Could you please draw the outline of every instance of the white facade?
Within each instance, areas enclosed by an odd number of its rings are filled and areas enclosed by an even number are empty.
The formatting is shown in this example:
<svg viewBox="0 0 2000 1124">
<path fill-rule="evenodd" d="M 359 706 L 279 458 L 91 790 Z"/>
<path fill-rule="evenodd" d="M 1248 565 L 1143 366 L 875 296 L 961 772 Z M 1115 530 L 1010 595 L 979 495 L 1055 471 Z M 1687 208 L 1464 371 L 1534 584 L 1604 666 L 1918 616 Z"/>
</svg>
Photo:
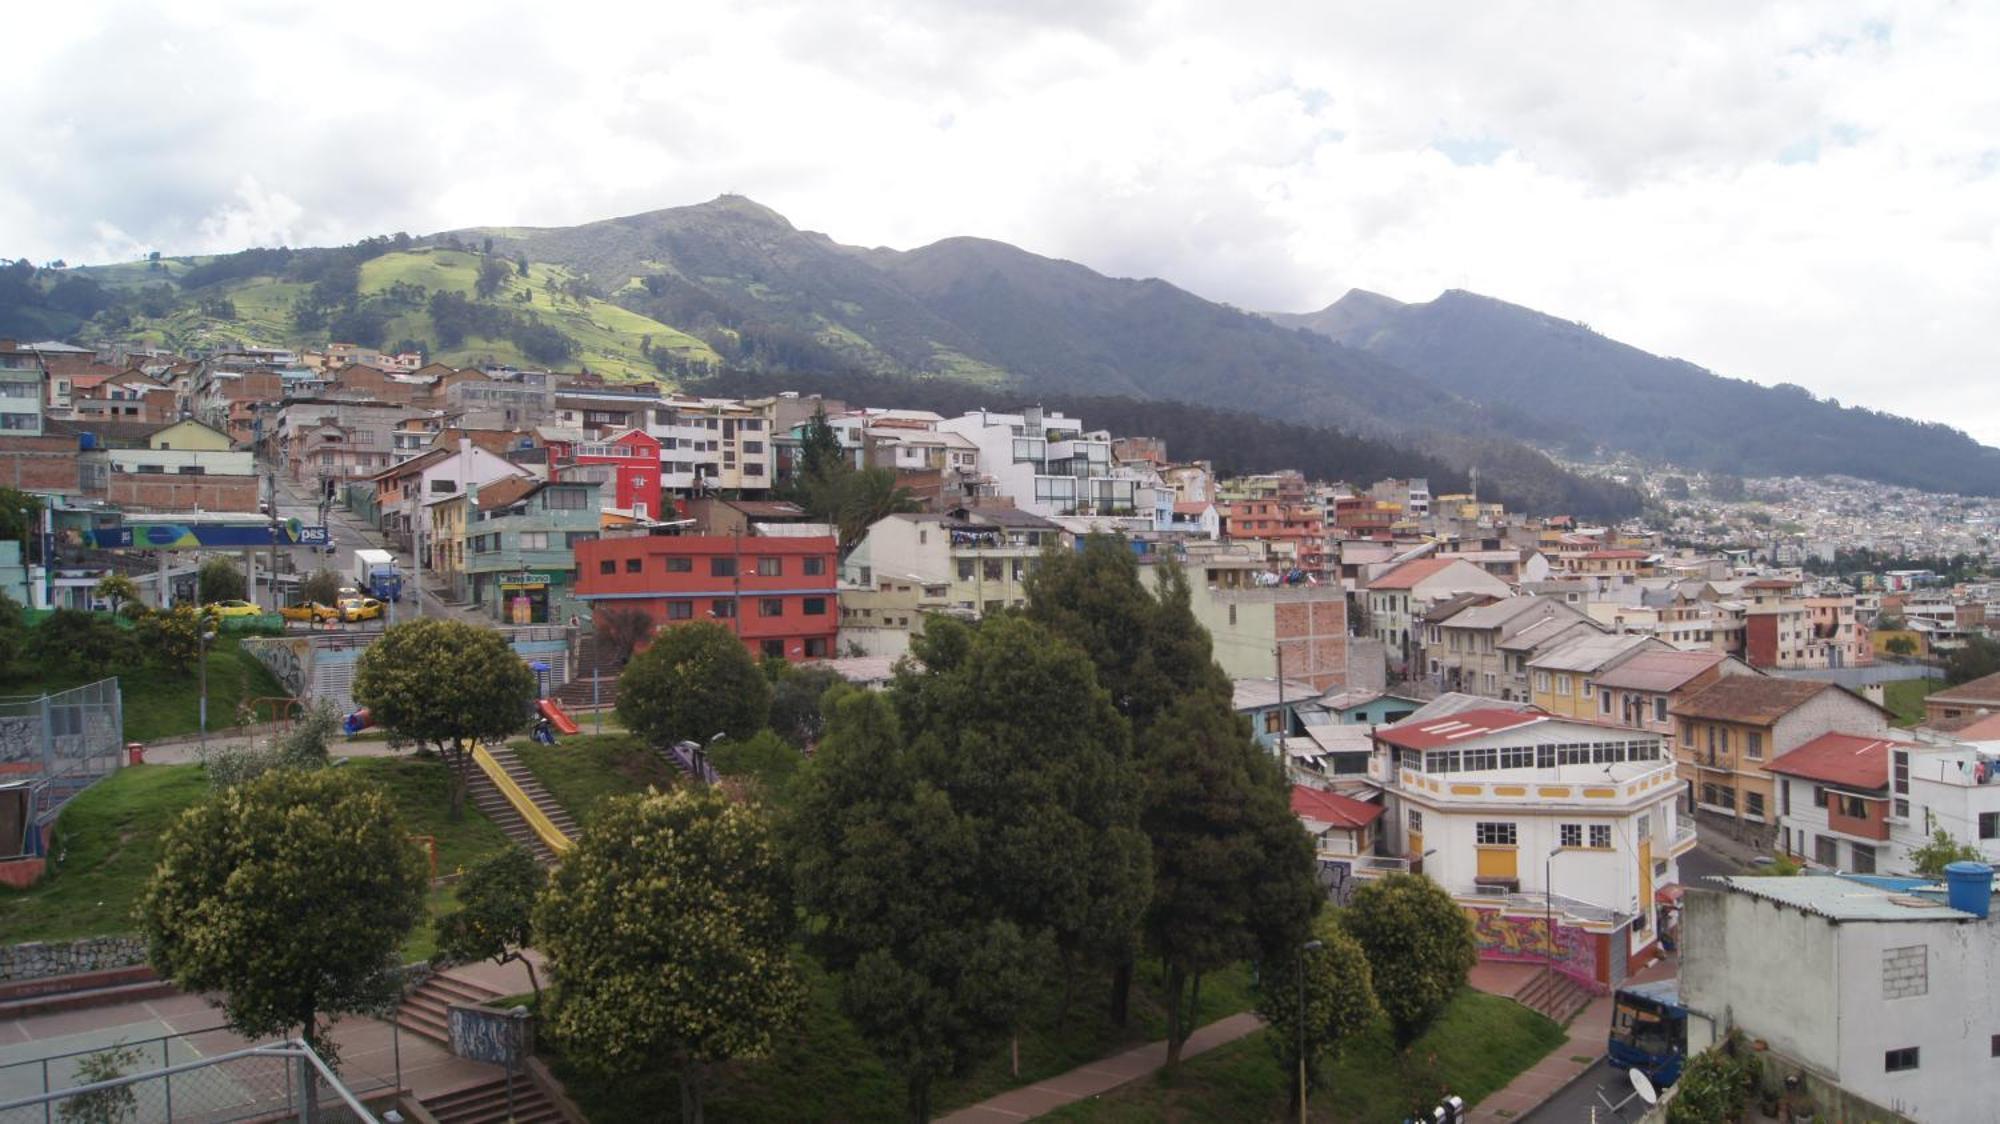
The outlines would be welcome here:
<svg viewBox="0 0 2000 1124">
<path fill-rule="evenodd" d="M 938 432 L 960 434 L 977 446 L 979 467 L 992 481 L 998 494 L 1012 499 L 1017 507 L 1045 517 L 1082 514 L 1151 514 L 1154 505 L 1152 477 L 1112 464 L 1110 434 L 1102 431 L 1085 431 L 1081 421 L 1033 407 L 1019 415 L 977 411 L 939 422 Z"/>
<path fill-rule="evenodd" d="M 1927 843 L 1935 830 L 1944 830 L 1959 842 L 1976 846 L 1987 862 L 2000 865 L 2000 745 L 1981 743 L 1977 745 L 1910 750 L 1906 755 L 1907 771 L 1892 761 L 1891 783 L 1895 809 L 1892 813 L 1892 850 L 1899 861 L 1891 870 L 1908 869 L 1908 852 Z M 1904 823 L 1895 822 L 1899 813 Z"/>
<path fill-rule="evenodd" d="M 1986 1121 L 1996 1118 L 1996 1035 L 2000 1035 L 2000 937 L 1990 920 L 1976 918 L 1905 890 L 1827 875 L 1786 878 L 1731 878 L 1721 888 L 1689 887 L 1682 926 L 1681 999 L 1691 1010 L 1688 1050 L 1700 1051 L 1732 1025 L 1767 1043 L 1772 1053 L 1857 1096 L 1920 1122 Z"/>
</svg>

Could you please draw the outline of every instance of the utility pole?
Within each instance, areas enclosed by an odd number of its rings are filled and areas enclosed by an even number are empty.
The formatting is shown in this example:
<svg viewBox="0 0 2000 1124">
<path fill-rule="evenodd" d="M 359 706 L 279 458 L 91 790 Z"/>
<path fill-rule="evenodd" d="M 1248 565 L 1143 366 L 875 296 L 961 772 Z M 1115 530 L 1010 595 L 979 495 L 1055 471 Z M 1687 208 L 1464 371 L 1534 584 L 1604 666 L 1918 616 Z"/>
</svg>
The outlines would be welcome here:
<svg viewBox="0 0 2000 1124">
<path fill-rule="evenodd" d="M 276 470 L 274 465 L 267 472 L 270 541 L 267 563 L 267 576 L 269 580 L 272 612 L 277 613 L 281 607 L 277 583 L 277 552 L 279 537 L 279 496 Z M 254 599 L 254 587 L 251 594 Z"/>
</svg>

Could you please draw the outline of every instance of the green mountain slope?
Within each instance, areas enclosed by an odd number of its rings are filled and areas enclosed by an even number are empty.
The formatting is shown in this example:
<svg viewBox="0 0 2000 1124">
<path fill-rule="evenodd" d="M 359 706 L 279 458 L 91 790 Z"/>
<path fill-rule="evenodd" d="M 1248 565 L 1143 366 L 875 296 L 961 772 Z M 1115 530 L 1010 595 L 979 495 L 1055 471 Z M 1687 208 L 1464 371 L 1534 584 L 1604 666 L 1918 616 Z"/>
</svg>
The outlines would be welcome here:
<svg viewBox="0 0 2000 1124">
<path fill-rule="evenodd" d="M 2000 495 L 2000 450 L 1981 445 L 1960 430 L 1824 400 L 1795 385 L 1768 386 L 1724 377 L 1682 360 L 1659 357 L 1599 335 L 1583 325 L 1473 293 L 1451 290 L 1429 303 L 1405 304 L 1358 290 L 1318 313 L 1276 319 L 1319 332 L 1425 377 L 1459 396 L 1494 407 L 1515 403 L 1540 403 L 1540 409 L 1519 415 L 1509 430 L 1518 437 L 1578 449 L 1609 448 L 1693 468 L 1746 475 L 1845 474 L 1928 490 Z"/>
</svg>

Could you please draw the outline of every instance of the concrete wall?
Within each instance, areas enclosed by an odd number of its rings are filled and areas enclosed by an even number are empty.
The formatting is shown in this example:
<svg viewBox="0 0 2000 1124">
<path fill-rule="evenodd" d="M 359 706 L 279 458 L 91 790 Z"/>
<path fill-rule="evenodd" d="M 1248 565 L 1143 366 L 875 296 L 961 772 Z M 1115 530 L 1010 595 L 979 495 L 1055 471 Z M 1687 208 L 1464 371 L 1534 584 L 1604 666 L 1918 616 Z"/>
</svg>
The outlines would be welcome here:
<svg viewBox="0 0 2000 1124">
<path fill-rule="evenodd" d="M 1835 989 L 1826 985 L 1837 973 L 1835 926 L 1827 919 L 1806 914 L 1739 893 L 1690 886 L 1683 899 L 1679 978 L 1683 1003 L 1722 1026 L 1737 1024 L 1753 1037 L 1766 1039 L 1773 1047 L 1827 1073 L 1838 1073 L 1838 1005 Z M 1690 1051 L 1700 1047 L 1691 1039 Z"/>
<path fill-rule="evenodd" d="M 2000 1062 L 1991 1056 L 1992 1036 L 2000 1031 L 2000 936 L 1989 922 L 1920 921 L 1840 925 L 1837 967 L 1840 994 L 1838 1071 L 1841 1086 L 1899 1113 L 1924 1121 L 1992 1120 L 2000 1110 L 2000 1088 L 1995 1071 Z M 1919 1048 L 1919 1068 L 1895 1073 L 1885 1072 L 1884 1052 L 1905 1047 Z"/>
</svg>

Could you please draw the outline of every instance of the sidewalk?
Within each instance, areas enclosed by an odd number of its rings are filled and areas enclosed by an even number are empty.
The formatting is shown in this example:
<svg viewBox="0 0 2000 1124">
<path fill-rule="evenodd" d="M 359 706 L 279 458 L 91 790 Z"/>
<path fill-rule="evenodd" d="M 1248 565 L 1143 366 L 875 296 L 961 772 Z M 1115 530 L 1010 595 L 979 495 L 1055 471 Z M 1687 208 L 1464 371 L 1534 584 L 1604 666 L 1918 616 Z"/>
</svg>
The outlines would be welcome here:
<svg viewBox="0 0 2000 1124">
<path fill-rule="evenodd" d="M 1517 1120 L 1550 1099 L 1592 1068 L 1605 1054 L 1614 1006 L 1612 995 L 1598 996 L 1566 1026 L 1567 1039 L 1529 1069 L 1470 1108 L 1467 1114 L 1468 1124 L 1492 1124 Z M 1644 983 L 1676 976 L 1678 958 L 1671 953 L 1632 976 L 1627 983 Z M 1514 993 L 1496 989 L 1514 984 L 1513 975 L 1485 973 L 1476 969 L 1470 981 L 1474 987 L 1510 997 Z"/>
<path fill-rule="evenodd" d="M 1159 1070 L 1166 1062 L 1166 1045 L 1164 1040 L 1131 1049 L 1026 1087 L 1015 1089 L 941 1117 L 940 1124 L 997 1124 L 1041 1116 L 1067 1104 L 1097 1096 Z M 1241 1012 L 1195 1030 L 1182 1049 L 1183 1060 L 1246 1036 L 1263 1025 L 1255 1015 Z"/>
</svg>

